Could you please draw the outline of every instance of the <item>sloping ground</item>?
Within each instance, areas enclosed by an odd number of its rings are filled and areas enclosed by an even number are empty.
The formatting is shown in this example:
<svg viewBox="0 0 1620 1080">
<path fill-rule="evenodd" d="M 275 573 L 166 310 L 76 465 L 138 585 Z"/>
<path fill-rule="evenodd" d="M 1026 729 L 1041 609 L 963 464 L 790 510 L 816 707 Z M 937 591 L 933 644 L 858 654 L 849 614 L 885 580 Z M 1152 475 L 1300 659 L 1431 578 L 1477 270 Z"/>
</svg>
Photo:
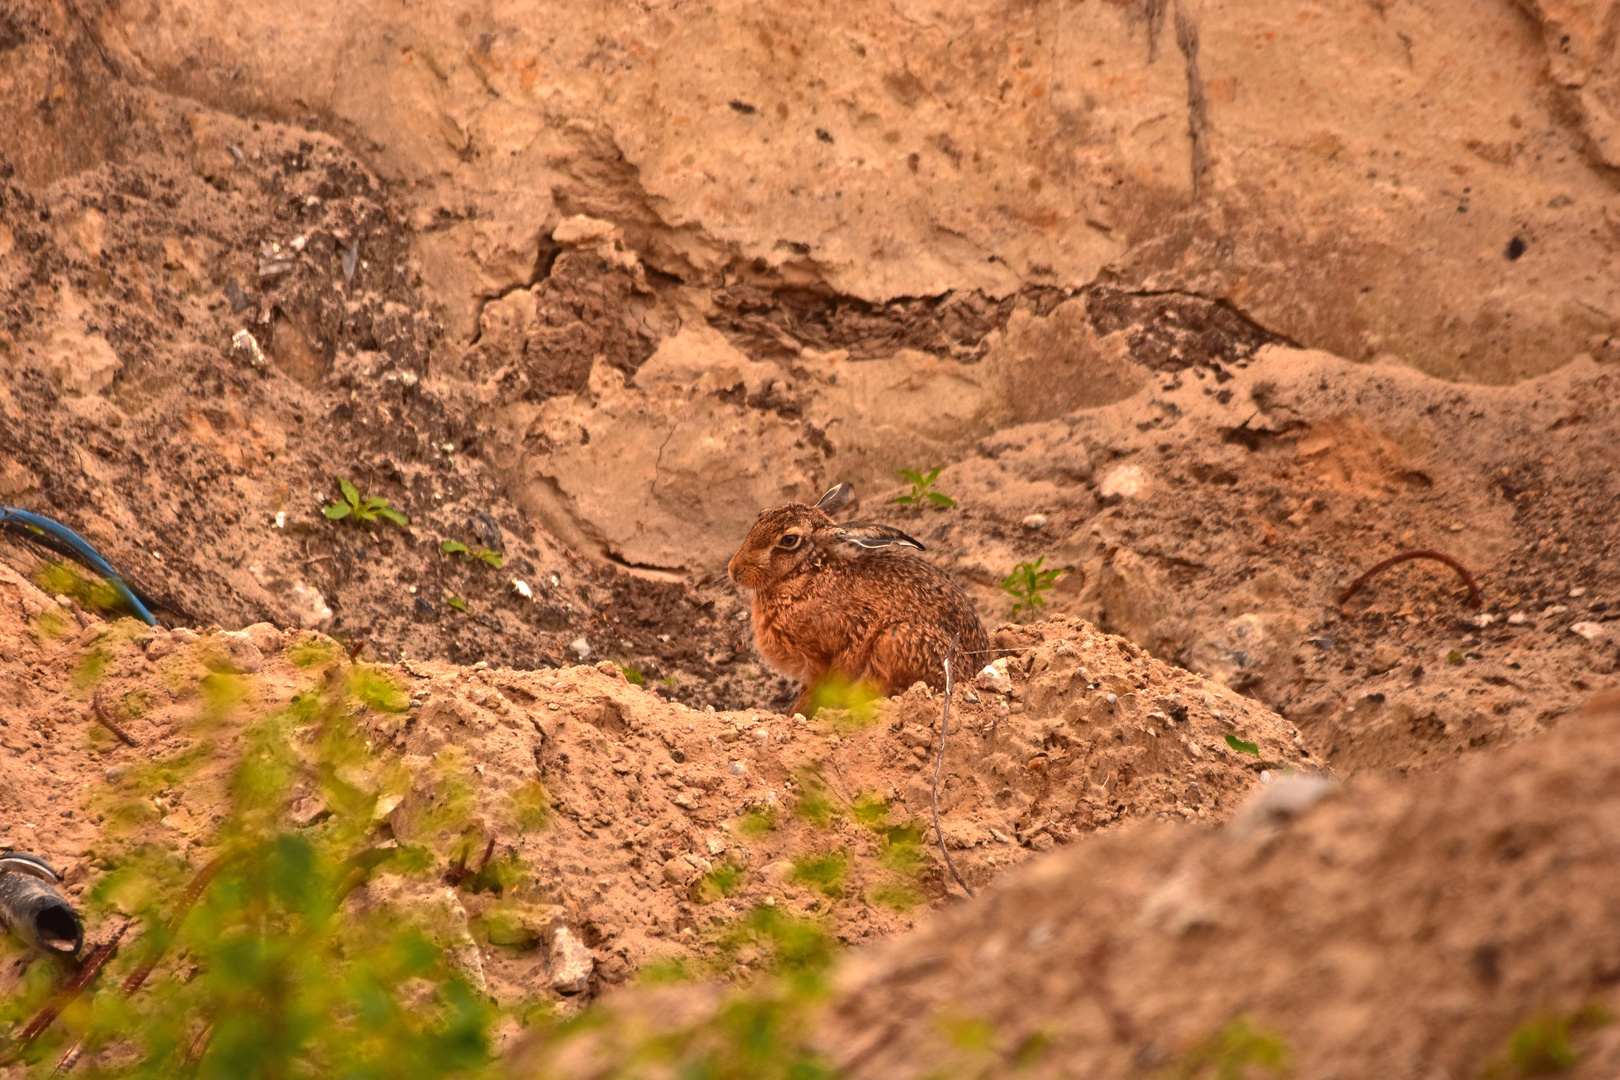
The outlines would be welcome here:
<svg viewBox="0 0 1620 1080">
<path fill-rule="evenodd" d="M 1232 1052 L 1237 1019 L 1276 1037 L 1302 1076 L 1475 1076 L 1543 1011 L 1613 1016 L 1620 962 L 1615 852 L 1620 849 L 1620 757 L 1614 738 L 1620 711 L 1611 704 L 1535 740 L 1428 775 L 1361 781 L 1324 799 L 1291 822 L 1268 819 L 1264 796 L 1239 822 L 1219 830 L 1146 828 L 1099 837 L 1002 880 L 978 902 L 940 913 L 925 929 L 851 962 L 818 1040 L 852 1077 L 919 1077 L 948 1062 L 975 1075 L 1010 1075 L 1023 1047 L 1022 1076 L 1121 1076 Z M 948 1043 L 951 1022 L 981 1022 L 990 1034 L 978 1056 Z"/>
<path fill-rule="evenodd" d="M 943 901 L 951 887 L 925 828 L 941 701 L 921 686 L 862 717 L 842 712 L 815 723 L 776 715 L 692 710 L 652 695 L 609 664 L 539 672 L 425 662 L 353 667 L 330 638 L 258 624 L 241 633 L 150 630 L 129 620 L 108 624 L 53 601 L 0 567 L 0 692 L 8 702 L 0 732 L 0 842 L 51 859 L 79 898 L 142 843 L 167 847 L 190 873 L 216 853 L 215 832 L 247 725 L 325 680 L 358 672 L 385 688 L 354 716 L 378 756 L 398 764 L 395 787 L 377 793 L 376 834 L 427 845 L 444 864 L 479 863 L 482 852 L 520 872 L 499 894 L 465 887 L 448 900 L 470 966 L 502 1001 L 546 993 L 550 941 L 565 927 L 592 951 L 593 987 L 620 982 L 652 959 L 707 956 L 723 929 L 760 902 L 820 918 L 842 940 L 859 941 L 910 926 L 920 905 Z M 963 688 L 956 703 L 941 801 L 945 836 L 965 877 L 980 886 L 1037 851 L 1126 820 L 1166 817 L 1220 821 L 1273 769 L 1311 766 L 1291 726 L 1256 704 L 1076 622 L 1001 630 L 1008 674 L 1003 690 Z M 317 830 L 328 812 L 308 784 L 285 807 L 289 822 Z M 123 920 L 118 909 L 92 911 L 89 938 L 102 941 Z M 139 746 L 122 744 L 95 718 L 97 708 Z M 545 826 L 522 808 L 544 791 Z M 1256 744 L 1257 755 L 1233 750 L 1225 735 Z M 396 713 L 387 704 L 389 682 L 399 687 Z"/>
<path fill-rule="evenodd" d="M 845 1077 L 1430 1077 L 1613 1076 L 1620 963 L 1615 851 L 1620 848 L 1620 710 L 1613 702 L 1566 721 L 1541 738 L 1412 776 L 1361 779 L 1336 790 L 1314 778 L 1281 777 L 1223 826 L 1142 824 L 1088 838 L 996 880 L 978 899 L 942 909 L 915 931 L 851 955 L 835 971 L 830 999 L 777 1029 L 804 1035 L 824 1063 Z M 714 1036 L 742 1043 L 736 1018 L 754 1015 L 734 997 L 723 1012 L 714 991 L 702 988 L 644 992 L 604 1002 L 605 1022 L 582 1038 L 535 1047 L 523 1062 L 524 1075 L 618 1077 L 636 1045 L 712 1046 Z M 709 1032 L 707 1045 L 686 1035 L 659 1043 L 670 1032 Z"/>
</svg>

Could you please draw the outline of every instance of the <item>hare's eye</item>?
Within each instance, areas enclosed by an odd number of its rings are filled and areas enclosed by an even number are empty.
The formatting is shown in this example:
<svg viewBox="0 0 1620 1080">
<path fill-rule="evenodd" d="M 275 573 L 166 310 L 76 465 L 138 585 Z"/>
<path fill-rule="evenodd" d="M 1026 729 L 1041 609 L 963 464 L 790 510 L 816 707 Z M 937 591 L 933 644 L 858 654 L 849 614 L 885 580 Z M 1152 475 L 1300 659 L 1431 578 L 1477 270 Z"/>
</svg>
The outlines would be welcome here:
<svg viewBox="0 0 1620 1080">
<path fill-rule="evenodd" d="M 777 546 L 782 549 L 790 551 L 795 549 L 799 546 L 803 539 L 800 534 L 787 534 L 778 541 Z"/>
</svg>

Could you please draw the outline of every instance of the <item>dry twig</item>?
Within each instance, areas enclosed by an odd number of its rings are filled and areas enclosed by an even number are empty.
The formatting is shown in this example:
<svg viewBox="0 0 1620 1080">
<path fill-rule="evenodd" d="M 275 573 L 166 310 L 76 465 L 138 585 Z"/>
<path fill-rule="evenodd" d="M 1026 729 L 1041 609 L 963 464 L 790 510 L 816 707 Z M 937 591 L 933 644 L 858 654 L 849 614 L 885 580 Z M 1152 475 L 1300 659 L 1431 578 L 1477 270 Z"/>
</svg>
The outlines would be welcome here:
<svg viewBox="0 0 1620 1080">
<path fill-rule="evenodd" d="M 954 638 L 945 661 L 945 684 L 939 747 L 931 794 L 933 823 L 943 859 L 958 883 L 970 898 L 975 895 L 956 867 L 952 859 L 942 832 L 939 809 L 939 789 L 945 757 L 950 715 L 950 708 L 953 689 L 953 662 L 956 656 L 958 642 Z"/>
<path fill-rule="evenodd" d="M 1384 570 L 1403 562 L 1416 559 L 1427 559 L 1440 562 L 1454 569 L 1461 577 L 1469 589 L 1469 606 L 1477 608 L 1481 605 L 1481 593 L 1477 582 L 1467 569 L 1456 559 L 1443 553 L 1431 550 L 1412 550 L 1399 553 L 1375 564 L 1354 581 L 1341 595 L 1340 604 L 1344 605 L 1373 577 Z"/>
<path fill-rule="evenodd" d="M 60 1014 L 95 978 L 116 952 L 118 945 L 128 928 L 127 924 L 118 929 L 108 941 L 94 949 L 81 965 L 71 981 L 56 995 L 17 1034 L 1 1061 L 7 1062 L 14 1061 Z"/>
<path fill-rule="evenodd" d="M 92 710 L 94 718 L 99 722 L 121 741 L 130 747 L 139 747 L 140 743 L 114 722 L 102 702 L 99 688 L 92 697 Z"/>
</svg>

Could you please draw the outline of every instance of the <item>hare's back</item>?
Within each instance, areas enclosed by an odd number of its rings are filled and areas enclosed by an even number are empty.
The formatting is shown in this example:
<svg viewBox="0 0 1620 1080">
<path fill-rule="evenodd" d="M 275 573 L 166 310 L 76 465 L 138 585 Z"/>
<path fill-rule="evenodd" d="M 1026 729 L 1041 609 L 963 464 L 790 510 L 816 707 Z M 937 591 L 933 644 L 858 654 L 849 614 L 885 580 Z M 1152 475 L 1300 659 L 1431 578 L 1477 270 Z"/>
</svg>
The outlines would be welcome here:
<svg viewBox="0 0 1620 1080">
<path fill-rule="evenodd" d="M 852 562 L 844 581 L 853 599 L 858 598 L 860 606 L 871 611 L 875 622 L 938 626 L 943 632 L 982 640 L 984 634 L 972 602 L 949 574 L 918 554 L 904 549 L 884 549 Z"/>
</svg>

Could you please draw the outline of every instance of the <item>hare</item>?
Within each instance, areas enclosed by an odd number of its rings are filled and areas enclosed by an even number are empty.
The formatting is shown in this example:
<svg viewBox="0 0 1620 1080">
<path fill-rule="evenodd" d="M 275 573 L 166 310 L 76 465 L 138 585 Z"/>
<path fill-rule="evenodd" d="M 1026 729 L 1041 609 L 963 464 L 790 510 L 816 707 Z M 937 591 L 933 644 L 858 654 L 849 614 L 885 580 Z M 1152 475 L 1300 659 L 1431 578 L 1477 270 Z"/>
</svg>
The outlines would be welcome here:
<svg viewBox="0 0 1620 1080">
<path fill-rule="evenodd" d="M 752 616 L 758 650 L 775 668 L 804 684 L 792 711 L 810 715 L 816 689 L 828 675 L 873 683 L 882 694 L 891 695 L 921 681 L 938 688 L 944 684 L 944 664 L 954 645 L 962 670 L 971 670 L 972 657 L 988 650 L 988 639 L 970 600 L 947 574 L 916 554 L 924 546 L 898 529 L 881 524 L 858 522 L 839 524 L 830 516 L 854 499 L 853 487 L 845 482 L 827 491 L 814 506 L 796 503 L 763 511 L 727 568 L 732 581 L 752 595 Z"/>
</svg>

